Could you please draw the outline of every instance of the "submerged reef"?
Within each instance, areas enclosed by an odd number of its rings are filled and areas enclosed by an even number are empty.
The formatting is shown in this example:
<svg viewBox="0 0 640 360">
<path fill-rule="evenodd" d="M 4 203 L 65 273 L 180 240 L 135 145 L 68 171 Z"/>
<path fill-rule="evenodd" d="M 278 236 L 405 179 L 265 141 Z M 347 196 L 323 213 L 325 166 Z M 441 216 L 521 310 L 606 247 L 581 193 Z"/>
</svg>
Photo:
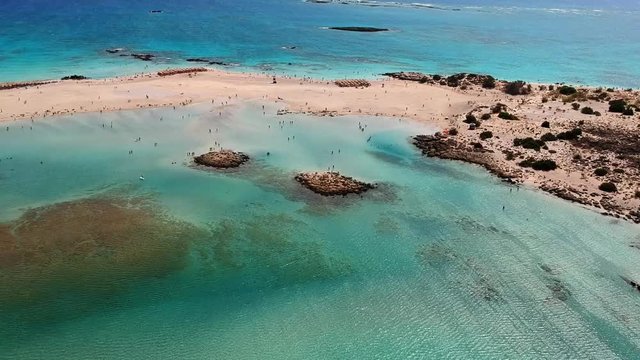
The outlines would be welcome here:
<svg viewBox="0 0 640 360">
<path fill-rule="evenodd" d="M 480 299 L 487 301 L 502 301 L 502 292 L 499 288 L 499 284 L 492 271 L 481 264 L 475 258 L 466 256 L 443 244 L 435 244 L 428 244 L 419 248 L 416 253 L 417 260 L 432 274 L 436 274 L 449 284 L 452 288 L 465 291 L 474 297 Z"/>
<path fill-rule="evenodd" d="M 61 296 L 83 295 L 78 300 L 111 295 L 125 289 L 136 280 L 164 277 L 185 267 L 190 244 L 193 240 L 202 236 L 202 231 L 189 224 L 170 217 L 146 197 L 136 197 L 103 196 L 59 203 L 28 210 L 20 218 L 0 226 L 0 307 L 6 309 L 15 306 L 26 306 L 51 303 L 47 307 L 61 300 Z"/>
<path fill-rule="evenodd" d="M 324 238 L 305 223 L 285 214 L 257 214 L 246 219 L 233 217 L 217 220 L 209 225 L 197 225 L 176 219 L 164 211 L 153 199 L 143 196 L 128 196 L 117 193 L 52 204 L 28 210 L 19 218 L 0 225 L 0 322 L 20 320 L 20 324 L 63 321 L 115 307 L 129 306 L 131 296 L 136 297 L 135 303 L 154 301 L 154 296 L 137 298 L 141 286 L 162 294 L 167 291 L 176 292 L 182 287 L 192 287 L 196 284 L 207 284 L 213 294 L 230 289 L 246 290 L 269 289 L 316 281 L 333 279 L 351 274 L 353 270 L 348 259 L 328 251 Z M 181 280 L 171 282 L 171 290 L 165 289 L 162 281 L 169 278 Z"/>
<path fill-rule="evenodd" d="M 236 279 L 240 276 L 248 281 L 229 285 L 255 288 L 288 286 L 292 285 L 336 278 L 350 274 L 353 270 L 347 258 L 332 253 L 326 249 L 323 239 L 307 224 L 286 214 L 269 214 L 256 216 L 246 220 L 234 218 L 223 219 L 210 229 L 211 235 L 197 246 L 196 250 L 202 270 L 211 279 L 223 281 L 228 278 Z"/>
</svg>

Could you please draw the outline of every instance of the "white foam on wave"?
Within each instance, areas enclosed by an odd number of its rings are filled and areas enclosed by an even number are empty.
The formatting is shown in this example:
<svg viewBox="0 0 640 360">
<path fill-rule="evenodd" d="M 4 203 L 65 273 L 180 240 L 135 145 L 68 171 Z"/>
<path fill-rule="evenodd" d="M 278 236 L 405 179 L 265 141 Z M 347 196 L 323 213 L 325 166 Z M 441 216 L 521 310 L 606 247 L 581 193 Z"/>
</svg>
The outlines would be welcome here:
<svg viewBox="0 0 640 360">
<path fill-rule="evenodd" d="M 435 10 L 458 11 L 470 11 L 500 13 L 511 13 L 523 11 L 536 11 L 554 14 L 592 15 L 599 15 L 603 13 L 614 12 L 618 10 L 608 9 L 570 8 L 555 8 L 533 7 L 501 6 L 479 6 L 475 5 L 455 7 L 430 3 L 412 2 L 414 3 L 403 3 L 391 1 L 361 0 L 305 0 L 306 2 L 317 3 L 326 3 L 343 4 L 363 6 L 374 7 L 414 8 L 419 9 Z"/>
</svg>

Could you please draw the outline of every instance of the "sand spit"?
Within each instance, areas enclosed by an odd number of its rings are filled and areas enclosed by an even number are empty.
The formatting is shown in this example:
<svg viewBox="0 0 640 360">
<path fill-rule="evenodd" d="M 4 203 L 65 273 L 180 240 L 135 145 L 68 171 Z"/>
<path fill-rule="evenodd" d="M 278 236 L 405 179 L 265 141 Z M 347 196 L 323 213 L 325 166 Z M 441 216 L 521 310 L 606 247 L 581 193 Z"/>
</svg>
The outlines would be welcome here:
<svg viewBox="0 0 640 360">
<path fill-rule="evenodd" d="M 252 101 L 275 105 L 281 113 L 302 113 L 328 116 L 355 115 L 381 116 L 424 122 L 441 129 L 440 136 L 422 143 L 421 149 L 428 155 L 480 164 L 498 175 L 598 209 L 605 214 L 640 222 L 640 116 L 640 92 L 631 90 L 547 85 L 500 81 L 488 75 L 458 74 L 447 76 L 412 73 L 393 73 L 381 80 L 370 81 L 370 87 L 339 87 L 332 81 L 292 77 L 278 77 L 276 83 L 272 74 L 234 73 L 210 69 L 206 72 L 180 73 L 169 77 L 147 74 L 111 79 L 48 83 L 37 87 L 16 87 L 0 92 L 0 120 L 36 119 L 53 115 L 157 107 L 175 107 L 195 103 L 232 104 L 244 101 Z"/>
</svg>

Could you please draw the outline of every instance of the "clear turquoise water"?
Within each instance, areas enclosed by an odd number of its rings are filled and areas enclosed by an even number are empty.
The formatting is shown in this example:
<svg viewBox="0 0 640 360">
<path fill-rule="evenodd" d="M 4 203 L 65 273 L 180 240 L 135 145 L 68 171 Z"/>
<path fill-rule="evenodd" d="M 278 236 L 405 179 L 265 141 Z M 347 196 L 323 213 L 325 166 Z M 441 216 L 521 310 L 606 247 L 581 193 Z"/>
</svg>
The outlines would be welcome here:
<svg viewBox="0 0 640 360">
<path fill-rule="evenodd" d="M 411 70 L 449 74 L 459 72 L 489 73 L 501 78 L 549 82 L 561 81 L 594 85 L 640 87 L 640 6 L 637 0 L 601 1 L 551 1 L 489 0 L 485 1 L 443 0 L 436 3 L 438 10 L 412 5 L 415 1 L 386 2 L 344 5 L 338 4 L 312 4 L 297 0 L 191 0 L 187 1 L 153 0 L 132 1 L 116 0 L 89 1 L 77 0 L 4 0 L 0 4 L 3 25 L 0 34 L 0 81 L 57 78 L 74 73 L 95 77 L 120 75 L 186 64 L 183 60 L 190 57 L 207 57 L 238 64 L 229 69 L 244 71 L 262 71 L 323 77 L 362 76 L 371 77 L 386 71 Z M 160 55 L 157 61 L 149 63 L 107 54 L 106 48 L 125 48 L 132 52 L 149 52 Z M 322 27 L 350 25 L 388 27 L 392 32 L 369 34 L 329 31 Z M 149 14 L 150 9 L 163 9 L 163 14 Z"/>
<path fill-rule="evenodd" d="M 434 131 L 428 127 L 395 119 L 354 117 L 317 118 L 298 115 L 276 116 L 269 107 L 265 116 L 258 104 L 249 104 L 224 111 L 201 105 L 175 110 L 164 109 L 84 115 L 27 122 L 14 122 L 0 132 L 0 222 L 11 222 L 29 208 L 99 195 L 117 189 L 128 196 L 143 194 L 152 197 L 169 216 L 200 228 L 206 233 L 190 243 L 184 267 L 163 275 L 107 279 L 104 284 L 89 284 L 71 275 L 66 282 L 85 284 L 71 294 L 52 285 L 51 293 L 17 309 L 0 306 L 0 358 L 15 359 L 179 358 L 198 359 L 225 358 L 479 358 L 556 358 L 633 359 L 640 353 L 640 294 L 625 283 L 620 276 L 639 279 L 640 250 L 629 246 L 640 241 L 638 225 L 621 222 L 532 190 L 511 188 L 474 166 L 423 158 L 407 141 L 410 135 Z M 322 170 L 330 166 L 353 176 L 380 184 L 377 189 L 360 197 L 325 199 L 300 189 L 291 176 L 298 171 Z M 189 166 L 187 152 L 204 152 L 217 144 L 246 152 L 253 158 L 248 166 L 233 172 L 202 171 Z M 226 267 L 220 244 L 225 240 L 236 266 Z M 101 285 L 119 290 L 109 295 L 92 290 Z M 20 292 L 24 285 L 0 290 L 0 295 Z M 358 131 L 358 123 L 368 125 L 365 132 Z"/>
</svg>

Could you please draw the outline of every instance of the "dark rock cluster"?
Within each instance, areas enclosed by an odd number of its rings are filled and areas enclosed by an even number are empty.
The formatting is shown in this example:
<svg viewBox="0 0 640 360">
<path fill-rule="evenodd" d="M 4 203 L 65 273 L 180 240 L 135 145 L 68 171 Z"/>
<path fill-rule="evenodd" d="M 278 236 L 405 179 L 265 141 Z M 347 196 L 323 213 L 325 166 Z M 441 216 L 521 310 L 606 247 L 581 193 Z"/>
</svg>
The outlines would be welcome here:
<svg viewBox="0 0 640 360">
<path fill-rule="evenodd" d="M 510 182 L 514 176 L 501 166 L 488 154 L 486 149 L 478 146 L 468 146 L 450 137 L 446 137 L 437 133 L 434 135 L 418 135 L 413 137 L 413 144 L 421 150 L 424 156 L 435 157 L 443 159 L 458 160 L 475 164 L 482 166 L 489 171 L 499 177 Z"/>
<path fill-rule="evenodd" d="M 308 189 L 318 194 L 325 196 L 329 196 L 355 194 L 360 194 L 376 187 L 372 184 L 359 181 L 350 177 L 344 176 L 337 172 L 311 172 L 309 173 L 301 173 L 295 176 L 296 181 Z"/>
<path fill-rule="evenodd" d="M 339 26 L 341 27 L 329 27 L 329 29 L 334 30 L 344 31 L 359 32 L 380 32 L 389 31 L 389 29 L 383 28 L 370 27 L 354 26 L 349 26 L 343 27 Z"/>
<path fill-rule="evenodd" d="M 240 152 L 236 152 L 229 150 L 219 150 L 200 155 L 195 157 L 194 162 L 199 165 L 223 169 L 230 168 L 234 168 L 238 167 L 243 164 L 249 160 L 249 156 L 245 154 Z"/>
<path fill-rule="evenodd" d="M 496 86 L 496 79 L 489 75 L 466 73 L 459 73 L 448 76 L 444 76 L 436 74 L 431 75 L 417 72 L 392 72 L 381 74 L 398 80 L 413 81 L 424 83 L 437 84 L 452 87 L 462 87 L 476 85 L 484 88 L 491 89 Z"/>
<path fill-rule="evenodd" d="M 61 78 L 61 80 L 83 80 L 88 79 L 87 77 L 80 75 L 69 75 L 71 76 L 66 76 Z"/>
</svg>

